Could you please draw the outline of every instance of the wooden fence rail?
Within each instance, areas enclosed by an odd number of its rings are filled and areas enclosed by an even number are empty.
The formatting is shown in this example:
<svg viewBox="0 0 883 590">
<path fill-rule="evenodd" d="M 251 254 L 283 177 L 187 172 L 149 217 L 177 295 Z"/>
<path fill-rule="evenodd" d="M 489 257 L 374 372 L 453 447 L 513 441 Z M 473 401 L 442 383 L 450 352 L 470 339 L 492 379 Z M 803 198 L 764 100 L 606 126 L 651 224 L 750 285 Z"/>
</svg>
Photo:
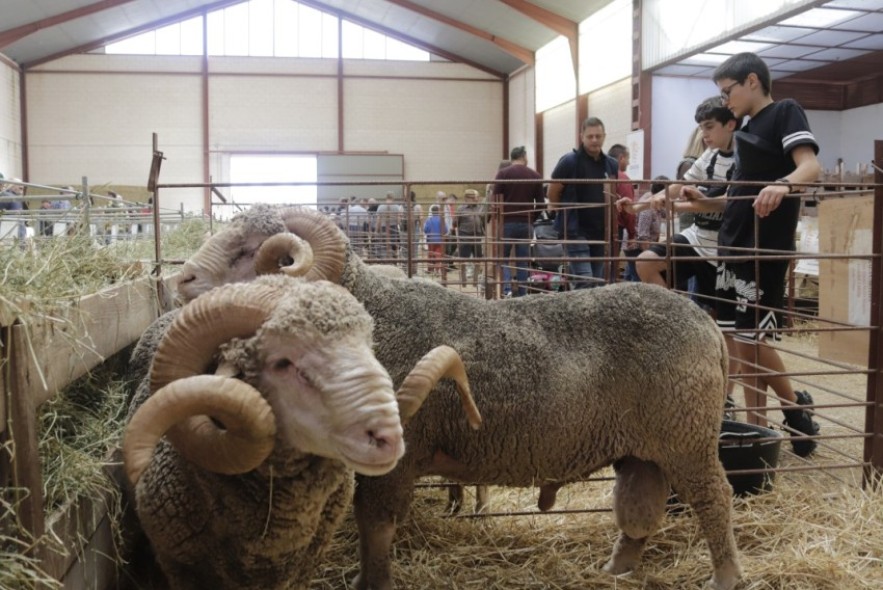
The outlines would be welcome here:
<svg viewBox="0 0 883 590">
<path fill-rule="evenodd" d="M 38 410 L 41 405 L 108 358 L 135 342 L 168 305 L 159 299 L 155 282 L 151 278 L 145 277 L 82 297 L 75 305 L 59 310 L 55 317 L 25 323 L 0 306 L 0 331 L 2 335 L 0 394 L 0 440 L 6 443 L 0 461 L 0 489 L 6 486 L 18 510 L 18 525 L 37 540 L 49 529 L 64 542 L 65 550 L 61 553 L 40 545 L 38 555 L 46 573 L 60 581 L 70 577 L 64 588 L 88 588 L 100 588 L 115 567 L 111 562 L 114 551 L 105 498 L 82 499 L 51 515 L 44 515 L 40 456 L 38 450 Z"/>
</svg>

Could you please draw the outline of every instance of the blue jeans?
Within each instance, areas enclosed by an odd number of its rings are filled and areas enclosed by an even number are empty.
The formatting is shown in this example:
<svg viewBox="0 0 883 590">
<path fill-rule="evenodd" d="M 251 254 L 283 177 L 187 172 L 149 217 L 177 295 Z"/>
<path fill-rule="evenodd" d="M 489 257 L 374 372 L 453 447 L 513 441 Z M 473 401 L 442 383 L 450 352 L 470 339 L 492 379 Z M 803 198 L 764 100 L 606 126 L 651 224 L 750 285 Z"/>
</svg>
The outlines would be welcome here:
<svg viewBox="0 0 883 590">
<path fill-rule="evenodd" d="M 636 258 L 643 251 L 639 249 L 633 250 L 625 250 L 623 251 L 626 257 L 626 267 L 624 275 L 624 281 L 641 282 L 636 270 Z"/>
<path fill-rule="evenodd" d="M 529 241 L 531 237 L 530 224 L 526 222 L 510 222 L 503 225 L 503 247 L 502 258 L 508 259 L 513 248 L 515 252 L 516 280 L 518 284 L 515 296 L 524 296 L 527 292 L 526 285 L 528 278 Z M 502 264 L 503 288 L 504 294 L 512 292 L 511 277 L 511 272 L 507 261 Z"/>
<path fill-rule="evenodd" d="M 599 258 L 605 256 L 605 244 L 590 244 L 585 241 L 577 241 L 565 245 L 569 259 L 570 274 L 577 276 L 571 279 L 571 288 L 576 289 L 582 289 L 600 286 L 604 285 L 604 268 L 605 262 L 601 260 L 572 260 L 579 258 Z M 596 281 L 582 280 L 576 277 L 600 279 Z M 573 240 L 584 240 L 584 236 L 575 236 Z"/>
</svg>

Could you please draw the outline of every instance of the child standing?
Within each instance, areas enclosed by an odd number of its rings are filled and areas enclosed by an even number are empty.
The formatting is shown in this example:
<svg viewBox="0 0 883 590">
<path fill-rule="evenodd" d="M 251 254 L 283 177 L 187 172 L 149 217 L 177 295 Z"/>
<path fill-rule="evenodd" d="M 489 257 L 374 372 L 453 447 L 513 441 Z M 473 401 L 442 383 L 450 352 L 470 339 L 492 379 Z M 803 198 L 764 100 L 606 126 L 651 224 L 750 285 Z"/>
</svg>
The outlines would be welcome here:
<svg viewBox="0 0 883 590">
<path fill-rule="evenodd" d="M 429 210 L 429 216 L 424 225 L 423 230 L 429 253 L 430 262 L 429 269 L 430 274 L 440 274 L 442 270 L 442 262 L 444 233 L 442 230 L 442 221 L 437 204 L 433 204 Z"/>
<path fill-rule="evenodd" d="M 722 260 L 717 269 L 717 296 L 727 302 L 718 304 L 718 323 L 723 328 L 735 328 L 736 353 L 745 374 L 770 373 L 762 376 L 744 378 L 746 406 L 765 406 L 765 389 L 770 386 L 782 402 L 785 422 L 792 436 L 794 453 L 806 457 L 816 449 L 816 440 L 801 438 L 818 434 L 819 426 L 812 418 L 812 412 L 801 407 L 814 404 L 809 392 L 794 390 L 788 377 L 781 375 L 786 369 L 776 350 L 764 344 L 766 337 L 779 340 L 777 311 L 783 308 L 786 272 L 790 262 L 769 257 L 796 249 L 794 238 L 800 210 L 800 198 L 787 196 L 799 189 L 801 184 L 815 182 L 821 169 L 816 156 L 819 148 L 802 107 L 793 100 L 774 101 L 771 95 L 771 77 L 766 64 L 754 53 L 740 53 L 726 60 L 714 71 L 713 80 L 721 91 L 721 98 L 737 118 L 747 116 L 751 118 L 735 136 L 736 165 L 732 181 L 764 181 L 766 186 L 730 186 L 719 233 L 719 251 L 722 256 L 745 256 L 745 249 L 757 249 L 758 261 L 740 261 Z M 749 412 L 748 421 L 765 423 L 765 409 L 754 415 Z"/>
<path fill-rule="evenodd" d="M 662 208 L 667 206 L 667 199 L 675 201 L 673 207 L 676 213 L 693 212 L 693 223 L 672 236 L 672 242 L 675 246 L 670 253 L 673 277 L 671 283 L 680 290 L 686 290 L 689 279 L 696 278 L 698 301 L 705 308 L 714 308 L 718 236 L 722 220 L 723 198 L 717 203 L 706 202 L 711 199 L 723 197 L 727 187 L 722 185 L 701 186 L 704 181 L 729 181 L 734 169 L 733 135 L 741 127 L 741 117 L 734 116 L 718 95 L 700 102 L 695 112 L 695 119 L 707 148 L 684 175 L 684 182 L 669 185 L 667 189 L 641 204 L 645 207 Z M 638 257 L 637 270 L 642 281 L 665 286 L 668 268 L 666 244 L 653 244 Z"/>
</svg>

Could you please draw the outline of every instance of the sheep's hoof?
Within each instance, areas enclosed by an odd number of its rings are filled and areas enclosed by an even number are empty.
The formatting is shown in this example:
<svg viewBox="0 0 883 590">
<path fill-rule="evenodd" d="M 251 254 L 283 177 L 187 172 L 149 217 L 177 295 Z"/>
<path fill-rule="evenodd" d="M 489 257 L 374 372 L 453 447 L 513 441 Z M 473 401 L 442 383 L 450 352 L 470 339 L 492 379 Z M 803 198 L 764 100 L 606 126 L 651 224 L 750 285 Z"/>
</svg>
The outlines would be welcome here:
<svg viewBox="0 0 883 590">
<path fill-rule="evenodd" d="M 718 581 L 714 578 L 708 580 L 705 586 L 705 590 L 733 590 L 736 586 L 738 582 L 738 578 L 735 578 L 726 582 L 722 582 Z"/>
<path fill-rule="evenodd" d="M 626 574 L 633 571 L 633 564 L 617 563 L 615 559 L 611 558 L 602 568 L 603 572 L 616 576 Z"/>
<path fill-rule="evenodd" d="M 352 579 L 350 586 L 351 590 L 393 590 L 392 582 L 388 581 L 386 583 L 374 585 L 368 585 L 368 583 L 363 581 L 362 571 Z"/>
<path fill-rule="evenodd" d="M 629 537 L 623 533 L 621 533 L 615 544 L 611 558 L 602 568 L 604 571 L 613 575 L 620 575 L 632 571 L 638 567 L 643 549 L 647 539 L 645 538 L 636 539 Z"/>
<path fill-rule="evenodd" d="M 705 586 L 706 590 L 733 590 L 737 585 L 742 576 L 742 571 L 738 564 L 734 562 L 717 568 L 712 578 L 708 580 Z"/>
</svg>

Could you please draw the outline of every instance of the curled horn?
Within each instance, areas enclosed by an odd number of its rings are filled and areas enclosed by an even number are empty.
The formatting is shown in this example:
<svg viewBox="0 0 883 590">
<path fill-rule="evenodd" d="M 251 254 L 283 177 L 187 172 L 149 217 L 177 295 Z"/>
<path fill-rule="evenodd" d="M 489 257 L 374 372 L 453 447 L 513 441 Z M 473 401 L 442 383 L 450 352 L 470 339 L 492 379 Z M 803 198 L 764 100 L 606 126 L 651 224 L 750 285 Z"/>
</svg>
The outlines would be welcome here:
<svg viewBox="0 0 883 590">
<path fill-rule="evenodd" d="M 281 272 L 289 276 L 296 277 L 306 275 L 313 266 L 313 252 L 310 243 L 291 233 L 273 235 L 263 242 L 257 253 L 255 260 L 255 270 L 258 275 L 270 274 Z M 291 263 L 287 264 L 287 259 L 291 259 Z"/>
<path fill-rule="evenodd" d="M 288 230 L 308 242 L 312 248 L 314 256 L 314 264 L 305 277 L 308 280 L 327 280 L 339 285 L 346 261 L 346 252 L 348 241 L 346 237 L 328 216 L 307 208 L 288 208 L 282 210 L 280 214 Z"/>
<path fill-rule="evenodd" d="M 258 467 L 273 450 L 276 429 L 274 416 L 270 407 L 257 390 L 242 381 L 215 375 L 199 375 L 178 380 L 162 388 L 147 399 L 134 415 L 127 428 L 123 446 L 125 469 L 130 482 L 135 486 L 151 462 L 154 450 L 160 439 L 174 426 L 194 416 L 210 415 L 224 424 L 225 429 L 218 429 L 211 420 L 205 419 L 197 421 L 195 435 L 206 439 L 205 446 L 211 448 L 213 452 L 197 456 L 194 461 L 203 468 L 217 473 L 228 474 L 244 473 Z"/>
<path fill-rule="evenodd" d="M 402 423 L 404 426 L 417 411 L 438 381 L 443 378 L 450 378 L 454 381 L 470 426 L 477 430 L 481 423 L 481 417 L 472 396 L 464 365 L 457 351 L 450 347 L 442 345 L 435 348 L 426 354 L 413 368 L 403 382 L 396 394 Z"/>
<path fill-rule="evenodd" d="M 145 418 L 129 423 L 126 436 L 136 441 L 149 441 L 154 437 L 150 453 L 159 439 L 154 433 L 161 426 L 151 426 L 145 435 L 137 431 L 149 419 L 158 421 L 157 411 L 169 425 L 161 429 L 181 455 L 206 469 L 223 473 L 248 471 L 261 463 L 271 451 L 275 427 L 273 416 L 267 405 L 265 418 L 273 422 L 272 430 L 261 420 L 253 420 L 248 413 L 267 404 L 260 393 L 243 383 L 224 375 L 212 376 L 213 381 L 194 379 L 207 371 L 219 346 L 236 337 L 252 336 L 266 319 L 281 295 L 277 290 L 265 286 L 239 284 L 218 289 L 200 297 L 184 307 L 169 327 L 157 348 L 151 369 L 150 381 L 151 397 L 160 396 L 157 402 L 145 402 L 138 412 L 147 407 Z M 229 434 L 218 428 L 209 416 L 219 418 Z M 193 384 L 209 386 L 201 393 L 192 392 Z M 244 430 L 249 424 L 259 427 L 255 433 L 249 434 Z M 257 451 L 249 446 L 249 441 L 260 440 Z M 143 466 L 128 469 L 129 473 L 143 472 Z M 144 452 L 134 454 L 143 465 Z M 221 463 L 228 460 L 231 467 L 224 467 Z M 150 406 L 159 407 L 162 411 L 150 410 Z M 144 447 L 149 442 L 139 442 Z"/>
</svg>

